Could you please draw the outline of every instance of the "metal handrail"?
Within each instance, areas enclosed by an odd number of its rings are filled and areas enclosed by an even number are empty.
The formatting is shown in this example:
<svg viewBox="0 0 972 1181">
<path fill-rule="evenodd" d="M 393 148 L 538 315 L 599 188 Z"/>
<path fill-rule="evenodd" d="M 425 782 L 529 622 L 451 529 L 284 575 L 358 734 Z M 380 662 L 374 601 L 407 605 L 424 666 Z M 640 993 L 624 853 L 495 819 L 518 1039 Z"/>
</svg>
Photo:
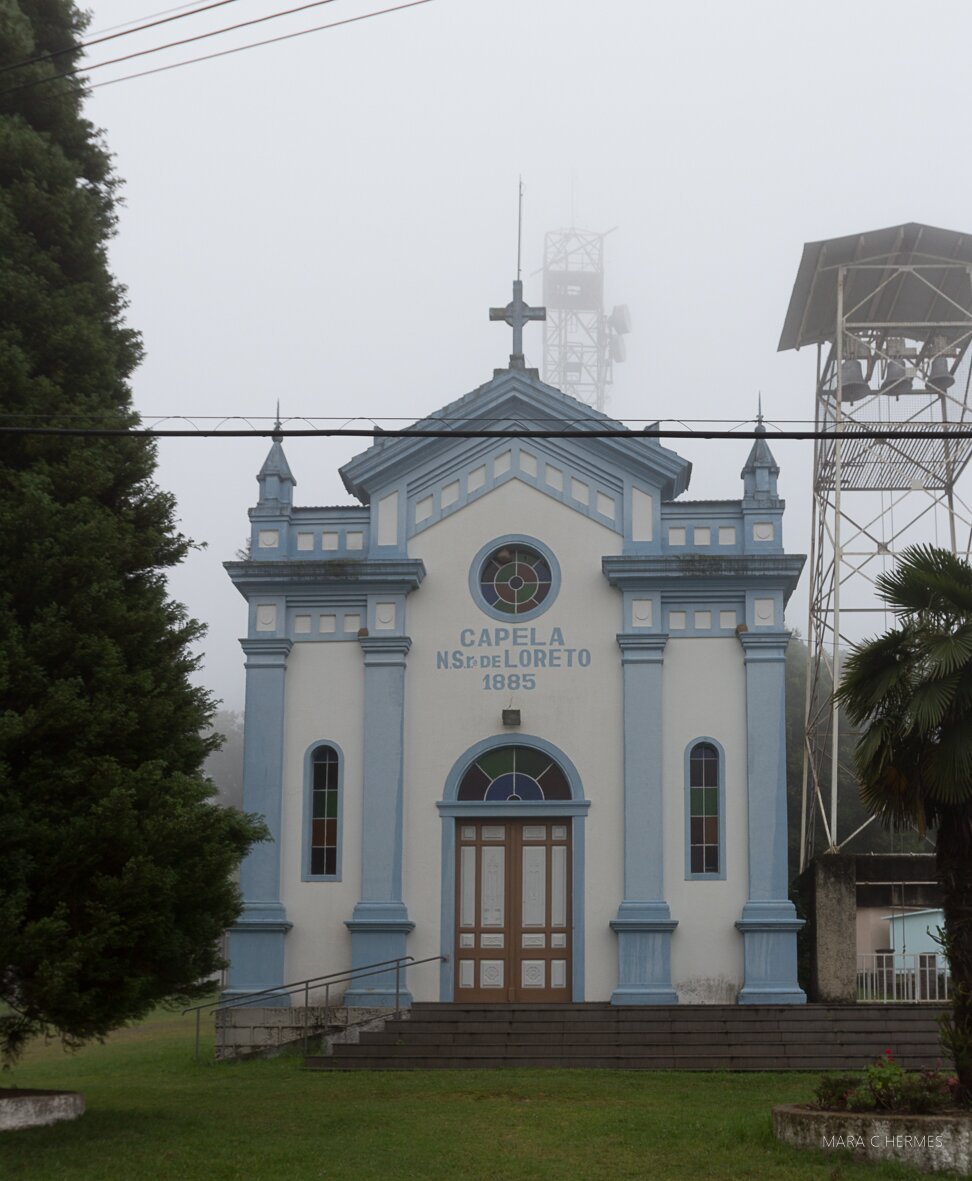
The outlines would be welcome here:
<svg viewBox="0 0 972 1181">
<path fill-rule="evenodd" d="M 325 987 L 325 1015 L 330 1010 L 329 993 L 331 985 L 381 974 L 395 967 L 395 1018 L 400 1019 L 400 977 L 402 968 L 409 965 L 415 966 L 431 962 L 447 962 L 449 957 L 445 954 L 417 960 L 408 955 L 365 965 L 358 968 L 325 974 L 240 995 L 224 1001 L 207 1002 L 183 1009 L 182 1016 L 195 1011 L 195 1058 L 199 1058 L 201 1014 L 205 1010 L 217 1011 L 244 1006 L 252 1003 L 254 999 L 261 997 L 289 996 L 304 990 L 304 1025 L 303 1046 L 306 1054 L 309 1034 L 309 993 L 312 988 Z"/>
</svg>

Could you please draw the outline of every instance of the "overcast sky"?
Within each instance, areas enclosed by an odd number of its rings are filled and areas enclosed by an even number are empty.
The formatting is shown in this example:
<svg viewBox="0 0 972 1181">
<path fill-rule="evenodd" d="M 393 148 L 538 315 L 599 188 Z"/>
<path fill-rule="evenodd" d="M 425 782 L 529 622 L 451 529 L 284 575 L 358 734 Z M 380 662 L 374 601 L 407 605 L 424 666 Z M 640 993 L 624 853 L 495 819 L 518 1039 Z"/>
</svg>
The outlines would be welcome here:
<svg viewBox="0 0 972 1181">
<path fill-rule="evenodd" d="M 752 419 L 760 390 L 769 423 L 812 417 L 815 354 L 775 351 L 804 243 L 912 220 L 969 231 L 970 164 L 961 121 L 971 99 L 967 61 L 972 6 L 965 0 L 926 0 L 920 11 L 898 0 L 819 0 L 815 3 L 616 0 L 434 0 L 412 9 L 94 90 L 86 112 L 104 130 L 126 188 L 112 266 L 131 294 L 130 323 L 143 333 L 148 356 L 133 381 L 136 406 L 146 416 L 272 416 L 278 397 L 284 416 L 419 417 L 486 381 L 510 353 L 510 329 L 488 321 L 487 308 L 508 301 L 515 269 L 517 177 L 524 176 L 524 296 L 540 304 L 544 232 L 569 225 L 607 231 L 606 301 L 628 304 L 633 322 L 626 363 L 617 367 L 607 410 L 618 419 Z M 194 440 L 161 442 L 158 482 L 177 495 L 183 530 L 206 546 L 171 576 L 172 593 L 209 625 L 203 679 L 231 709 L 242 706 L 244 606 L 221 567 L 244 542 L 266 441 Z M 296 16 L 90 73 L 93 82 L 385 7 L 395 0 L 336 0 Z M 347 503 L 336 469 L 366 444 L 346 439 L 287 442 L 298 504 Z M 294 0 L 237 0 L 211 12 L 91 48 L 90 63 L 294 6 Z M 809 546 L 811 443 L 777 443 L 789 550 L 806 552 Z M 740 496 L 739 474 L 750 443 L 675 444 L 694 465 L 691 498 Z M 100 0 L 88 34 L 159 12 L 166 0 Z M 806 573 L 787 622 L 806 631 Z M 541 364 L 541 326 L 525 329 L 527 364 Z"/>
</svg>

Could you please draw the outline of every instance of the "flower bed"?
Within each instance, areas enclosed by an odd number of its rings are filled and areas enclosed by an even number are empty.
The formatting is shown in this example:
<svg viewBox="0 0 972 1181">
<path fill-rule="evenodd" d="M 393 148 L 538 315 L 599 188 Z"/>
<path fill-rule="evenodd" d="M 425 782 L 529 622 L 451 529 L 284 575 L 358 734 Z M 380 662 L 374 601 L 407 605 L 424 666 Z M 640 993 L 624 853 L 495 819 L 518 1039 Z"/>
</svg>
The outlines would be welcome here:
<svg viewBox="0 0 972 1181">
<path fill-rule="evenodd" d="M 859 1075 L 826 1075 L 818 1081 L 814 1105 L 776 1107 L 772 1113 L 775 1137 L 794 1146 L 830 1152 L 848 1151 L 858 1158 L 872 1160 L 897 1160 L 929 1173 L 956 1170 L 964 1174 L 972 1174 L 972 1112 L 955 1107 L 956 1077 L 940 1071 L 924 1070 L 907 1073 L 895 1060 L 889 1048 L 878 1062 Z"/>
<path fill-rule="evenodd" d="M 848 1151 L 857 1158 L 875 1161 L 895 1160 L 928 1172 L 956 1171 L 963 1175 L 972 1174 L 972 1116 L 965 1114 L 948 1114 L 914 1115 L 886 1112 L 827 1112 L 799 1106 L 781 1106 L 773 1108 L 773 1131 L 776 1138 L 795 1147 L 833 1153 Z"/>
</svg>

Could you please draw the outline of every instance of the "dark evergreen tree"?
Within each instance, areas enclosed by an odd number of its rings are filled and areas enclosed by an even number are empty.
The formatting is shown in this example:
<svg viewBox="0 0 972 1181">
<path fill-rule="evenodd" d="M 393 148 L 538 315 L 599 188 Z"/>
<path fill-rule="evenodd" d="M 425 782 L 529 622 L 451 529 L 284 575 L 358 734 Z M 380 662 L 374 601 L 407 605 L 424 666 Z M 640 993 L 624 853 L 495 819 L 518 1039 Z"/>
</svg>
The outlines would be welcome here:
<svg viewBox="0 0 972 1181">
<path fill-rule="evenodd" d="M 165 570 L 179 562 L 191 544 L 175 528 L 173 499 L 154 485 L 155 447 L 144 439 L 1 434 L 0 441 L 0 1051 L 10 1058 L 31 1035 L 54 1029 L 69 1043 L 100 1036 L 166 998 L 199 997 L 219 964 L 218 938 L 240 909 L 232 870 L 263 828 L 257 819 L 217 807 L 200 768 L 216 740 L 201 737 L 214 711 L 209 695 L 189 683 L 200 626 L 166 595 Z M 108 270 L 105 246 L 115 227 L 116 184 L 107 150 L 81 112 L 81 96 L 72 80 L 42 81 L 73 66 L 83 20 L 70 0 L 1 0 L 0 66 L 67 50 L 0 75 L 0 410 L 3 425 L 130 427 L 135 421 L 127 379 L 140 359 L 140 338 L 124 324 L 125 295 Z"/>
</svg>

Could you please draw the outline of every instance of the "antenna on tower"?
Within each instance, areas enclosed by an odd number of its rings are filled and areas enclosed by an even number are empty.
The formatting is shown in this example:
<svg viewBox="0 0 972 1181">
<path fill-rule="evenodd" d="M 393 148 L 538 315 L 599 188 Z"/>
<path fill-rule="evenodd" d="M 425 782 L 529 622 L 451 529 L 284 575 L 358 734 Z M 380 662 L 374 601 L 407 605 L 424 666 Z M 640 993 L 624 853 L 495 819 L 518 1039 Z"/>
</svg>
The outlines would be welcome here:
<svg viewBox="0 0 972 1181">
<path fill-rule="evenodd" d="M 603 411 L 606 403 L 607 387 L 613 380 L 613 364 L 626 358 L 625 336 L 631 331 L 630 315 L 626 305 L 616 305 L 608 315 L 604 309 L 604 240 L 613 230 L 598 234 L 572 227 L 545 234 L 543 302 L 548 310 L 544 331 L 543 377 L 546 382 Z M 573 207 L 573 177 L 570 201 Z"/>
<path fill-rule="evenodd" d="M 523 202 L 524 187 L 521 175 L 518 184 L 518 220 L 517 243 L 517 260 L 516 277 L 517 281 L 521 281 L 521 262 L 522 240 L 522 224 Z"/>
</svg>

